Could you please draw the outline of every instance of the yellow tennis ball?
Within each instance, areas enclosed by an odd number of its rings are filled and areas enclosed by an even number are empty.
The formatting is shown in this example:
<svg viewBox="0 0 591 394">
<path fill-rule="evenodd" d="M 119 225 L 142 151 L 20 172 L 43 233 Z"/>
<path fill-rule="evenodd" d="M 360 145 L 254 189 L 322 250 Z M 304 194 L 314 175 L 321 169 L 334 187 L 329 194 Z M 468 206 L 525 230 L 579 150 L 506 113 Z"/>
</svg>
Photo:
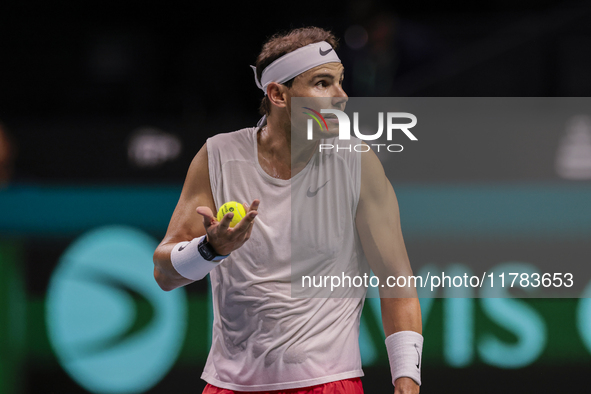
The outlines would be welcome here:
<svg viewBox="0 0 591 394">
<path fill-rule="evenodd" d="M 227 202 L 221 206 L 217 214 L 217 221 L 221 221 L 226 213 L 231 212 L 235 213 L 230 224 L 230 227 L 233 227 L 240 222 L 240 220 L 246 216 L 246 212 L 243 205 L 239 203 L 234 201 L 229 201 L 231 202 Z"/>
</svg>

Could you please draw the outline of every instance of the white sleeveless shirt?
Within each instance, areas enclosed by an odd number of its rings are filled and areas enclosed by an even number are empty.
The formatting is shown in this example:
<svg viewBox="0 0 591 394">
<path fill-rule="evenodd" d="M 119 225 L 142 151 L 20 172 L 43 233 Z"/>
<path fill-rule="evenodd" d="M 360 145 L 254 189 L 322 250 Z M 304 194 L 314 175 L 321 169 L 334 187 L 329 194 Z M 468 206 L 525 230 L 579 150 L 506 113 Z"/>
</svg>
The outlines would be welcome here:
<svg viewBox="0 0 591 394">
<path fill-rule="evenodd" d="M 363 376 L 358 343 L 360 318 L 366 289 L 346 290 L 330 294 L 345 298 L 328 298 L 331 289 L 301 288 L 302 275 L 362 275 L 369 270 L 355 226 L 355 215 L 359 198 L 361 165 L 359 154 L 345 150 L 315 154 L 304 169 L 289 180 L 276 179 L 267 174 L 258 163 L 257 128 L 247 128 L 235 132 L 219 134 L 207 140 L 208 163 L 210 182 L 216 208 L 229 201 L 248 202 L 260 198 L 260 206 L 250 239 L 210 272 L 214 317 L 211 349 L 201 378 L 215 386 L 237 391 L 256 391 L 279 390 L 311 386 L 338 380 Z"/>
</svg>

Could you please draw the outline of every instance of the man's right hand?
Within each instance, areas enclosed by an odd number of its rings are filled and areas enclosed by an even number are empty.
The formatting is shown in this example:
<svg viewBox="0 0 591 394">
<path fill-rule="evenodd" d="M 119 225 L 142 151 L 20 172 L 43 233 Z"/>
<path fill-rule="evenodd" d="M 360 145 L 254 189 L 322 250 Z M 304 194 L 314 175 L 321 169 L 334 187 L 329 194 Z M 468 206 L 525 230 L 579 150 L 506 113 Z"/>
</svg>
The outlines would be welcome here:
<svg viewBox="0 0 591 394">
<path fill-rule="evenodd" d="M 218 221 L 209 207 L 205 206 L 201 206 L 197 207 L 197 213 L 203 216 L 203 224 L 205 228 L 207 236 L 207 240 L 218 254 L 222 255 L 226 255 L 242 246 L 250 237 L 260 201 L 256 198 L 249 207 L 245 202 L 243 205 L 247 213 L 243 219 L 233 228 L 229 227 L 234 214 L 231 212 L 226 213 L 220 222 Z"/>
</svg>

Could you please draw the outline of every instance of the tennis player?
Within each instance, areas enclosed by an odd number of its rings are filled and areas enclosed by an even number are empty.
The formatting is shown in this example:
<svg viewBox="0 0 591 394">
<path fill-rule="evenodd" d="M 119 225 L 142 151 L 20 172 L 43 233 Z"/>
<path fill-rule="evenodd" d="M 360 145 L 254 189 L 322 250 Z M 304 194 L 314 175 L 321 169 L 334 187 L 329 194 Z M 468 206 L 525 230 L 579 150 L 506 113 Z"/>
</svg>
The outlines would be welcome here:
<svg viewBox="0 0 591 394">
<path fill-rule="evenodd" d="M 308 141 L 303 130 L 292 129 L 291 101 L 293 97 L 328 98 L 333 109 L 343 109 L 348 98 L 342 87 L 344 68 L 336 53 L 336 39 L 331 33 L 311 26 L 274 36 L 265 43 L 254 67 L 256 84 L 266 94 L 260 106 L 264 116 L 257 126 L 214 136 L 197 153 L 189 169 L 181 195 L 165 236 L 154 255 L 154 276 L 161 288 L 168 291 L 204 278 L 209 272 L 212 286 L 214 318 L 211 348 L 202 377 L 207 383 L 205 394 L 253 393 L 364 393 L 360 379 L 363 375 L 359 350 L 359 323 L 365 297 L 291 297 L 293 271 L 312 267 L 322 273 L 325 266 L 341 264 L 344 272 L 361 274 L 367 263 L 378 276 L 385 273 L 412 274 L 401 231 L 398 206 L 394 191 L 374 152 L 358 154 L 344 150 L 328 153 L 317 152 L 320 139 L 335 137 L 335 124 Z M 408 296 L 393 298 L 380 288 L 382 316 L 395 393 L 419 393 L 423 337 L 420 307 L 414 288 Z M 246 215 L 235 227 L 229 227 L 233 213 L 227 213 L 219 222 L 216 217 L 217 208 L 229 200 L 244 203 Z"/>
</svg>

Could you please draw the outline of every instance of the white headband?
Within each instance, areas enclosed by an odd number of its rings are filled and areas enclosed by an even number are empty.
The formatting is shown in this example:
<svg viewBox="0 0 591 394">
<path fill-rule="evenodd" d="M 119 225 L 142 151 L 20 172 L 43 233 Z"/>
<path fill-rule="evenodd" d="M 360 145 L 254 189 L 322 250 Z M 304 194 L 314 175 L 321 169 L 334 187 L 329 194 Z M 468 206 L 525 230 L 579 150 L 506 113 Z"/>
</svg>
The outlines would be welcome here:
<svg viewBox="0 0 591 394">
<path fill-rule="evenodd" d="M 335 62 L 341 62 L 331 45 L 325 41 L 310 44 L 288 53 L 274 61 L 263 70 L 260 83 L 257 77 L 255 66 L 251 66 L 254 72 L 255 82 L 260 89 L 266 94 L 267 85 L 272 82 L 283 83 L 288 81 L 300 74 L 315 67 L 326 63 Z"/>
</svg>

